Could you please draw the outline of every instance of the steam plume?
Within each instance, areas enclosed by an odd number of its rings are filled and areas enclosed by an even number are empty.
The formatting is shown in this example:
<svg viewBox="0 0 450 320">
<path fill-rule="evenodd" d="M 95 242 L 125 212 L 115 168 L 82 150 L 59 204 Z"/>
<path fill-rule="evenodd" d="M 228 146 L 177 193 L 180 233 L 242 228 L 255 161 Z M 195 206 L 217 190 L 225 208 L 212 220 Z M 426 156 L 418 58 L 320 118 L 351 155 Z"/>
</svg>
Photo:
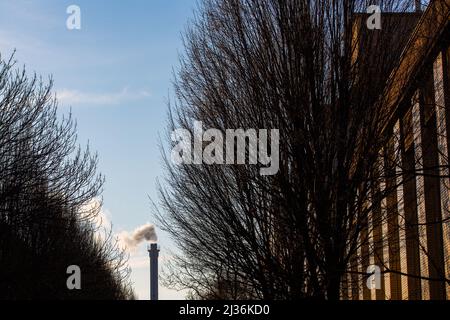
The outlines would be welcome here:
<svg viewBox="0 0 450 320">
<path fill-rule="evenodd" d="M 144 241 L 157 242 L 157 238 L 155 226 L 152 224 L 148 223 L 142 226 L 141 226 L 134 230 L 131 234 L 125 231 L 119 234 L 119 239 L 128 249 L 132 250 L 136 249 L 137 246 Z"/>
</svg>

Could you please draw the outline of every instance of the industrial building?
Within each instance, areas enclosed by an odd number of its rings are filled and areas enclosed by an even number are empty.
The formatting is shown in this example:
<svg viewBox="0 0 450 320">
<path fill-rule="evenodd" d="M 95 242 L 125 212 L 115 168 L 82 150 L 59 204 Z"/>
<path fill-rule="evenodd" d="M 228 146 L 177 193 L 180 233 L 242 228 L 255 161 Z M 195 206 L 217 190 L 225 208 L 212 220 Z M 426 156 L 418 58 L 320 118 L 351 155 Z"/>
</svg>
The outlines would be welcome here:
<svg viewBox="0 0 450 320">
<path fill-rule="evenodd" d="M 397 54 L 392 73 L 388 75 L 384 91 L 380 93 L 383 109 L 387 120 L 383 125 L 385 134 L 390 137 L 389 143 L 380 151 L 379 182 L 373 189 L 393 189 L 378 205 L 374 205 L 366 227 L 361 233 L 358 253 L 350 263 L 342 284 L 342 298 L 354 300 L 443 300 L 450 299 L 450 178 L 449 174 L 450 114 L 450 0 L 430 1 L 429 5 L 414 12 L 390 16 L 389 19 L 400 19 L 411 27 L 410 32 L 398 35 L 405 43 L 403 50 Z M 397 162 L 393 168 L 389 168 L 393 158 Z M 368 281 L 374 281 L 372 287 Z"/>
</svg>

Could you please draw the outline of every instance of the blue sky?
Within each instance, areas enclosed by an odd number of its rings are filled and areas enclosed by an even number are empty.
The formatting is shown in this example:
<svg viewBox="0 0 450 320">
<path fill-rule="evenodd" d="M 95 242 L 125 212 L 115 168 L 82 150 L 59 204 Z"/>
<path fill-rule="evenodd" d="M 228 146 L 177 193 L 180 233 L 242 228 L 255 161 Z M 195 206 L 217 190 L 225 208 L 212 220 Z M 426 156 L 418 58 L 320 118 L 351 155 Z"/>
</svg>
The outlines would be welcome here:
<svg viewBox="0 0 450 320">
<path fill-rule="evenodd" d="M 79 143 L 85 144 L 89 141 L 91 147 L 99 152 L 99 170 L 107 177 L 103 195 L 105 213 L 114 226 L 114 232 L 130 231 L 147 222 L 153 223 L 148 195 L 156 200 L 156 178 L 162 176 L 158 136 L 164 133 L 166 121 L 167 99 L 170 95 L 173 68 L 177 68 L 179 54 L 183 51 L 181 35 L 196 6 L 196 0 L 131 0 L 127 1 L 85 0 L 64 1 L 60 0 L 1 0 L 0 5 L 0 52 L 3 58 L 8 57 L 15 47 L 17 51 L 15 57 L 19 66 L 25 65 L 28 72 L 35 72 L 46 78 L 52 74 L 54 81 L 54 88 L 60 100 L 61 111 L 68 113 L 70 106 L 78 124 Z M 144 245 L 132 254 L 130 262 L 135 291 L 141 299 L 149 298 L 148 263 Z M 66 8 L 73 3 L 81 8 L 81 30 L 67 30 L 66 25 L 67 15 Z M 170 258 L 166 253 L 172 246 L 167 236 L 159 232 L 162 262 Z M 185 294 L 160 288 L 160 299 L 181 299 Z"/>
</svg>

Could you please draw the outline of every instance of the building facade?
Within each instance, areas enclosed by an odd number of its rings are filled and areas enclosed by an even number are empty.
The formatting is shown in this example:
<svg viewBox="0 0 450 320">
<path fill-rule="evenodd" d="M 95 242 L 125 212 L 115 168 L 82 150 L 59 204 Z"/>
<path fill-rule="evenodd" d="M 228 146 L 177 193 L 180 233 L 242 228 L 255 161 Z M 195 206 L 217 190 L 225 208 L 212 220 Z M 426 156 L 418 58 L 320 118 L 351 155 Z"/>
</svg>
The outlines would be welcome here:
<svg viewBox="0 0 450 320">
<path fill-rule="evenodd" d="M 382 110 L 388 115 L 386 123 L 381 124 L 388 140 L 380 155 L 377 182 L 372 186 L 374 199 L 378 194 L 386 194 L 373 204 L 366 228 L 361 232 L 358 253 L 350 263 L 342 287 L 342 298 L 362 300 L 450 300 L 450 173 L 449 169 L 450 143 L 450 0 L 431 1 L 423 13 L 415 20 L 414 25 L 393 71 L 387 79 L 381 102 Z"/>
</svg>

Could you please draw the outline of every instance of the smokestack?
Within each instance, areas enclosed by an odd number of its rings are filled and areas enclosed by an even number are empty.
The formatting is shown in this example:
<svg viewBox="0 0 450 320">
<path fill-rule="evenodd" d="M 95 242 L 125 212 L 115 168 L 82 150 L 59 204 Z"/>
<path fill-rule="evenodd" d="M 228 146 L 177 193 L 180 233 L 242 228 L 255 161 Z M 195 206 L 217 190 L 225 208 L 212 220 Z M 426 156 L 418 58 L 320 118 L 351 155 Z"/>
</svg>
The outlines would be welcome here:
<svg viewBox="0 0 450 320">
<path fill-rule="evenodd" d="M 150 260 L 150 300 L 154 301 L 158 300 L 158 261 L 159 251 L 157 243 L 151 243 L 148 249 Z"/>
<path fill-rule="evenodd" d="M 421 0 L 415 0 L 415 8 L 416 12 L 422 12 L 421 4 Z"/>
</svg>

